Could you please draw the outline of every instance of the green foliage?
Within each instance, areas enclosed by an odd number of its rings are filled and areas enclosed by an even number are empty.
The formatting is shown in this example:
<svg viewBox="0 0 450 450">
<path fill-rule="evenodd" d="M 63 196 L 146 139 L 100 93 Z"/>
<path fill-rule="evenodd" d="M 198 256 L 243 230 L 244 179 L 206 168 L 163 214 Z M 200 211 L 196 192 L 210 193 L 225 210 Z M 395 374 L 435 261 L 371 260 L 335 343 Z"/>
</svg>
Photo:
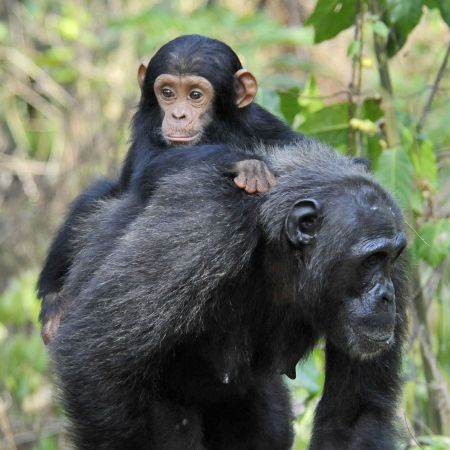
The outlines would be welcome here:
<svg viewBox="0 0 450 450">
<path fill-rule="evenodd" d="M 36 273 L 23 273 L 20 278 L 13 281 L 8 288 L 0 297 L 0 359 L 2 363 L 0 367 L 0 390 L 5 388 L 10 392 L 21 402 L 29 395 L 36 391 L 43 383 L 43 376 L 46 372 L 47 358 L 46 351 L 36 327 L 39 310 L 39 303 L 35 295 Z"/>
<path fill-rule="evenodd" d="M 447 1 L 449 0 L 425 0 L 424 3 L 428 8 L 433 9 L 433 8 L 438 9 L 441 15 L 442 19 L 446 22 L 449 27 L 450 25 L 450 2 Z"/>
<path fill-rule="evenodd" d="M 412 191 L 412 164 L 405 149 L 399 147 L 384 150 L 374 165 L 374 172 L 381 183 L 392 192 L 402 207 L 407 208 L 409 203 L 409 199 Z"/>
<path fill-rule="evenodd" d="M 450 438 L 443 436 L 420 436 L 416 439 L 420 445 L 409 447 L 412 450 L 448 450 L 450 447 Z"/>
<path fill-rule="evenodd" d="M 406 41 L 409 34 L 418 23 L 422 14 L 423 0 L 386 0 L 386 11 L 383 19 L 390 25 L 390 31 L 387 46 L 389 56 L 392 56 L 399 51 Z"/>
<path fill-rule="evenodd" d="M 308 448 L 310 432 L 313 423 L 314 411 L 321 396 L 324 380 L 325 366 L 324 368 L 323 348 L 318 346 L 311 354 L 307 360 L 302 362 L 297 366 L 296 373 L 297 375 L 295 380 L 287 380 L 290 387 L 294 394 L 295 401 L 294 406 L 297 416 L 294 425 L 296 436 L 294 444 L 294 450 L 300 450 Z"/>
<path fill-rule="evenodd" d="M 411 150 L 411 155 L 417 179 L 423 183 L 429 185 L 434 191 L 437 187 L 437 171 L 438 173 L 436 157 L 432 141 L 426 140 L 421 142 Z"/>
<path fill-rule="evenodd" d="M 392 191 L 404 209 L 410 227 L 409 246 L 421 285 L 427 287 L 434 274 L 443 272 L 442 277 L 429 295 L 429 331 L 435 363 L 446 383 L 450 382 L 450 309 L 447 265 L 450 253 L 450 223 L 441 193 L 448 183 L 450 168 L 440 151 L 450 143 L 446 129 L 450 116 L 444 83 L 439 107 L 418 136 L 415 127 L 421 105 L 395 97 L 395 78 L 393 99 L 398 112 L 400 144 L 390 149 L 385 135 L 386 116 L 377 93 L 381 92 L 375 69 L 364 67 L 362 74 L 368 86 L 350 104 L 346 98 L 323 98 L 316 77 L 323 75 L 311 60 L 286 49 L 298 49 L 328 40 L 354 25 L 358 2 L 353 0 L 318 0 L 304 27 L 283 27 L 261 10 L 250 14 L 224 8 L 199 8 L 192 12 L 185 8 L 188 2 L 150 2 L 131 8 L 127 2 L 112 2 L 111 8 L 121 7 L 110 15 L 102 3 L 81 1 L 27 0 L 17 4 L 24 8 L 24 27 L 29 35 L 27 48 L 21 46 L 20 32 L 0 21 L 0 81 L 0 117 L 5 134 L 13 143 L 11 153 L 37 162 L 58 160 L 58 146 L 68 138 L 62 130 L 74 123 L 76 140 L 83 141 L 80 147 L 96 151 L 112 164 L 110 149 L 126 145 L 126 127 L 138 94 L 134 75 L 138 57 L 149 58 L 158 47 L 179 34 L 188 33 L 206 34 L 229 42 L 249 68 L 258 68 L 265 74 L 257 101 L 303 133 L 325 141 L 344 153 L 370 157 L 374 174 L 382 184 Z M 29 419 L 23 405 L 48 382 L 46 351 L 36 326 L 39 307 L 34 291 L 36 273 L 25 272 L 14 279 L 0 296 L 0 394 L 11 394 L 15 411 Z M 450 26 L 450 0 L 379 0 L 380 14 L 369 12 L 372 1 L 360 0 L 364 29 L 363 40 L 352 41 L 348 47 L 346 65 L 358 64 L 373 52 L 371 32 L 386 42 L 389 57 L 398 53 L 428 8 L 436 10 L 435 17 Z M 416 338 L 405 362 L 405 381 L 404 410 L 409 420 L 419 433 L 420 449 L 439 450 L 450 448 L 449 438 L 432 434 L 426 419 L 430 405 L 419 345 Z M 323 348 L 318 348 L 297 369 L 297 379 L 289 383 L 295 395 L 296 433 L 295 450 L 307 449 L 315 405 L 319 401 L 324 380 Z M 58 448 L 57 439 L 44 437 L 34 446 L 33 450 L 53 450 Z M 415 68 L 395 68 L 403 85 L 413 71 L 421 73 L 421 60 Z M 435 76 L 425 72 L 420 89 Z M 69 159 L 78 151 L 69 147 Z M 299 81 L 305 70 L 310 75 Z M 112 129 L 120 131 L 106 138 Z M 83 100 L 90 97 L 92 101 L 83 105 Z M 38 175 L 31 182 L 41 182 Z M 65 173 L 74 170 L 70 164 Z"/>
<path fill-rule="evenodd" d="M 447 218 L 427 221 L 418 231 L 419 237 L 415 240 L 413 250 L 416 260 L 425 260 L 431 267 L 436 268 L 450 254 L 450 222 Z"/>
<path fill-rule="evenodd" d="M 37 324 L 37 320 L 40 306 L 35 294 L 36 278 L 35 273 L 28 272 L 21 275 L 21 277 L 12 281 L 8 289 L 0 296 L 0 323 L 17 326 L 21 326 L 31 324 Z"/>
<path fill-rule="evenodd" d="M 347 103 L 341 103 L 328 106 L 310 114 L 305 114 L 305 120 L 299 125 L 298 129 L 308 135 L 316 137 L 321 140 L 330 144 L 341 150 L 346 149 L 348 142 L 349 119 L 348 110 L 349 107 Z"/>
<path fill-rule="evenodd" d="M 275 22 L 269 19 L 266 14 L 260 13 L 240 16 L 228 9 L 205 9 L 196 11 L 195 15 L 186 13 L 174 15 L 173 12 L 163 7 L 153 7 L 144 10 L 135 15 L 111 21 L 110 28 L 122 32 L 129 30 L 143 29 L 142 38 L 137 42 L 140 54 L 147 54 L 154 51 L 155 47 L 161 46 L 175 35 L 192 33 L 209 35 L 221 39 L 226 34 L 226 30 L 233 29 L 235 35 L 250 38 L 261 45 L 308 45 L 312 43 L 312 37 L 309 29 L 300 29 L 281 27 Z M 245 44 L 246 38 L 239 41 L 238 47 L 246 48 L 249 44 Z M 147 33 L 146 30 L 152 30 L 152 33 Z"/>
<path fill-rule="evenodd" d="M 353 25 L 356 11 L 356 6 L 357 2 L 353 0 L 318 0 L 315 9 L 306 22 L 306 25 L 312 25 L 315 31 L 314 42 L 318 43 L 332 38 L 345 29 Z"/>
<path fill-rule="evenodd" d="M 298 89 L 292 89 L 278 94 L 280 99 L 279 110 L 287 122 L 293 125 L 295 129 L 307 135 L 315 137 L 331 145 L 345 153 L 348 149 L 350 129 L 358 129 L 363 135 L 370 154 L 377 154 L 380 150 L 379 138 L 375 136 L 378 131 L 376 123 L 382 116 L 379 99 L 366 98 L 361 106 L 361 119 L 350 119 L 349 103 L 337 103 L 330 105 L 325 105 L 318 88 L 314 77 L 310 77 L 300 93 Z"/>
<path fill-rule="evenodd" d="M 41 439 L 38 444 L 34 446 L 32 450 L 60 450 L 56 439 L 52 437 L 48 437 Z"/>
</svg>

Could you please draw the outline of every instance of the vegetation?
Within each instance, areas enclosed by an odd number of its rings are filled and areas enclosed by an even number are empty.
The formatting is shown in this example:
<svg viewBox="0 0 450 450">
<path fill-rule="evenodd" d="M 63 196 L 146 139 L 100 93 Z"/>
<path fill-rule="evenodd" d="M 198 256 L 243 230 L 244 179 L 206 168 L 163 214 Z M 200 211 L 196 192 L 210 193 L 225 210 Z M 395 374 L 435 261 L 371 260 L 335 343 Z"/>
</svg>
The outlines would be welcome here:
<svg viewBox="0 0 450 450">
<path fill-rule="evenodd" d="M 398 422 L 406 424 L 411 449 L 450 449 L 450 217 L 450 104 L 449 100 L 450 4 L 447 0 L 324 0 L 300 2 L 287 1 L 184 1 L 66 0 L 8 0 L 0 5 L 0 230 L 0 450 L 26 449 L 45 450 L 66 448 L 61 415 L 52 399 L 46 353 L 38 332 L 37 319 L 39 305 L 34 293 L 35 280 L 52 234 L 61 221 L 68 202 L 96 175 L 114 175 L 127 149 L 128 127 L 139 93 L 135 75 L 140 59 L 148 59 L 159 46 L 181 33 L 199 33 L 216 37 L 230 44 L 261 82 L 259 102 L 305 134 L 315 136 L 335 146 L 339 151 L 370 158 L 374 172 L 384 185 L 393 191 L 404 208 L 410 230 L 411 280 L 411 328 L 404 368 L 405 390 Z M 297 371 L 297 378 L 291 385 L 295 395 L 297 450 L 306 448 L 314 410 L 323 384 L 323 355 L 319 349 Z"/>
</svg>

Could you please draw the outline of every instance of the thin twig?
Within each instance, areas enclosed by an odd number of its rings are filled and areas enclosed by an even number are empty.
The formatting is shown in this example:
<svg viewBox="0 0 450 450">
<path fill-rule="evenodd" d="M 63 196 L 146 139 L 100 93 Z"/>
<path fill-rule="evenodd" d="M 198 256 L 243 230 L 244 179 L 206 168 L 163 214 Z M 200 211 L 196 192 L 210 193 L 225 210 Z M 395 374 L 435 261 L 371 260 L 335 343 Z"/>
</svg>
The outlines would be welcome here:
<svg viewBox="0 0 450 450">
<path fill-rule="evenodd" d="M 435 394 L 435 396 L 440 417 L 442 429 L 444 435 L 450 432 L 450 397 L 448 385 L 441 372 L 438 366 L 438 363 L 426 335 L 424 328 L 422 327 L 419 332 L 420 341 L 423 352 L 433 373 L 433 381 L 430 386 Z"/>
<path fill-rule="evenodd" d="M 364 13 L 362 1 L 358 0 L 356 3 L 355 21 L 354 42 L 358 42 L 359 46 L 357 54 L 352 56 L 352 71 L 351 80 L 349 84 L 349 93 L 348 97 L 349 109 L 349 122 L 355 117 L 359 117 L 361 106 L 362 67 L 362 58 L 364 39 L 363 31 L 364 21 Z M 362 152 L 361 137 L 361 132 L 350 127 L 348 137 L 349 151 L 351 155 L 361 156 Z"/>
<path fill-rule="evenodd" d="M 17 450 L 17 447 L 15 443 L 14 436 L 9 418 L 7 414 L 6 409 L 7 409 L 6 404 L 3 399 L 0 398 L 0 428 L 5 438 L 6 444 L 6 450 Z"/>
<path fill-rule="evenodd" d="M 424 106 L 419 122 L 417 126 L 417 133 L 421 132 L 424 126 L 426 118 L 428 114 L 435 95 L 438 89 L 439 84 L 442 78 L 447 65 L 450 54 L 450 42 L 449 42 L 444 58 L 438 71 L 431 91 L 429 96 Z"/>
<path fill-rule="evenodd" d="M 21 175 L 33 175 L 35 176 L 54 175 L 58 174 L 58 164 L 53 162 L 39 161 L 16 157 L 11 155 L 4 154 L 0 156 L 0 170 L 3 170 L 11 172 L 18 176 Z"/>
<path fill-rule="evenodd" d="M 374 48 L 377 61 L 380 82 L 381 90 L 382 103 L 384 111 L 387 143 L 390 148 L 394 148 L 400 144 L 400 136 L 393 96 L 393 92 L 389 69 L 387 52 L 385 39 L 373 31 Z M 382 14 L 381 5 L 379 0 L 369 0 L 369 9 L 373 16 L 381 18 Z"/>
<path fill-rule="evenodd" d="M 413 299 L 411 311 L 412 312 L 413 320 L 414 325 L 409 337 L 406 347 L 408 351 L 412 346 L 419 333 L 420 322 L 415 305 L 417 301 L 419 296 L 422 296 L 423 292 L 427 292 L 428 298 L 424 303 L 426 310 L 428 309 L 433 298 L 437 290 L 442 279 L 443 274 L 448 262 L 447 259 L 441 264 L 434 270 L 424 286 L 414 293 L 412 297 Z"/>
</svg>

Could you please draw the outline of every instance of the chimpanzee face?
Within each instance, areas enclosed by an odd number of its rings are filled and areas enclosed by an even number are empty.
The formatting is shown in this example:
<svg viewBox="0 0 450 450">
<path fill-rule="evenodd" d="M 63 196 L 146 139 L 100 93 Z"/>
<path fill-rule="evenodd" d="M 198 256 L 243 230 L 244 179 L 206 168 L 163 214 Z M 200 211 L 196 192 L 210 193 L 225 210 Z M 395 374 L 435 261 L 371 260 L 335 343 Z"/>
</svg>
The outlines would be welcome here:
<svg viewBox="0 0 450 450">
<path fill-rule="evenodd" d="M 194 145 L 201 142 L 208 125 L 217 118 L 214 113 L 218 97 L 223 96 L 223 92 L 217 92 L 211 81 L 204 77 L 194 73 L 169 72 L 158 75 L 153 84 L 153 93 L 157 101 L 161 115 L 161 134 L 164 141 L 169 145 Z M 252 73 L 245 69 L 239 69 L 232 78 L 229 91 L 232 98 L 227 99 L 235 104 L 237 108 L 244 108 L 252 103 L 257 91 L 257 82 Z M 142 91 L 146 89 L 145 80 L 148 67 L 142 63 L 138 70 L 137 78 Z"/>
<path fill-rule="evenodd" d="M 154 92 L 162 113 L 162 133 L 166 141 L 170 144 L 196 144 L 201 138 L 203 131 L 211 121 L 213 117 L 212 110 L 212 105 L 214 98 L 214 91 L 213 87 L 209 81 L 203 77 L 192 75 L 184 75 L 178 76 L 167 74 L 162 74 L 155 79 L 154 88 Z"/>
<path fill-rule="evenodd" d="M 319 206 L 319 202 L 313 199 L 299 200 L 291 209 L 285 223 L 285 229 L 289 242 L 305 253 L 321 252 L 323 261 L 331 261 L 329 278 L 321 285 L 321 303 L 318 314 L 323 322 L 325 335 L 334 345 L 352 356 L 363 358 L 371 357 L 390 347 L 394 342 L 394 332 L 396 325 L 396 285 L 393 276 L 399 257 L 406 245 L 406 238 L 402 228 L 401 216 L 383 200 L 372 195 L 362 201 L 354 201 L 343 194 L 327 204 L 327 210 L 322 210 Z M 335 237 L 331 240 L 327 239 L 328 247 L 320 246 L 320 240 L 324 240 L 324 233 Z"/>
</svg>

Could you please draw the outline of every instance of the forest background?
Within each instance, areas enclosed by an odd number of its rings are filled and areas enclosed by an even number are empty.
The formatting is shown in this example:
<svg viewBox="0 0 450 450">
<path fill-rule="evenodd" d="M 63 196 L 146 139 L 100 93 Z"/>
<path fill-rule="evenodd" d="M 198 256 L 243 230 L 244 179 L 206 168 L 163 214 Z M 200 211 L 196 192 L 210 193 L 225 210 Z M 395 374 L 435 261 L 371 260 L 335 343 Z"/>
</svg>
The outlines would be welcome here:
<svg viewBox="0 0 450 450">
<path fill-rule="evenodd" d="M 0 7 L 0 450 L 48 450 L 68 448 L 62 415 L 52 395 L 46 352 L 39 335 L 37 320 L 39 304 L 35 294 L 36 279 L 52 235 L 63 219 L 68 203 L 94 178 L 104 175 L 115 176 L 128 147 L 130 120 L 140 97 L 136 74 L 140 61 L 147 61 L 161 45 L 180 34 L 197 33 L 221 39 L 235 49 L 245 66 L 255 72 L 260 84 L 258 102 L 303 133 L 328 142 L 342 152 L 370 158 L 376 177 L 395 194 L 406 214 L 409 229 L 412 295 L 411 326 L 403 372 L 405 387 L 399 418 L 409 437 L 408 449 L 450 450 L 450 220 L 450 71 L 447 66 L 450 50 L 450 2 L 446 0 L 160 0 L 22 0 L 5 0 Z M 297 371 L 297 379 L 290 383 L 294 394 L 296 450 L 307 448 L 314 408 L 319 399 L 323 382 L 323 354 L 319 347 Z"/>
</svg>

